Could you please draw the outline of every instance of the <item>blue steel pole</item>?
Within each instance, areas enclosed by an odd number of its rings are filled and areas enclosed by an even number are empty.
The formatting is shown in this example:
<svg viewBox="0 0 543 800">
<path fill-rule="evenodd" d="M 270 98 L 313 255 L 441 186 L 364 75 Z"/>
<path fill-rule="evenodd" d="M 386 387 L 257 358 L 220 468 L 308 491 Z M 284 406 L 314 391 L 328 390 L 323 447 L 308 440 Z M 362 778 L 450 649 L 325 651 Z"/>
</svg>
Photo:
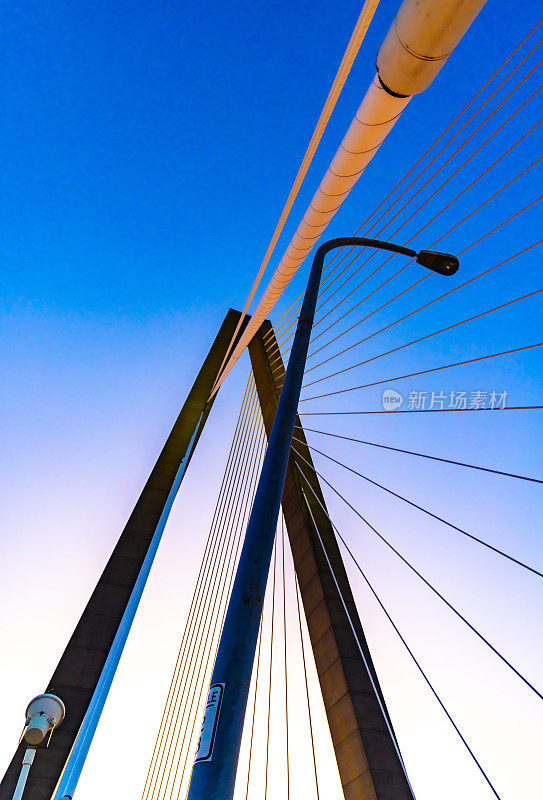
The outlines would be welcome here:
<svg viewBox="0 0 543 800">
<path fill-rule="evenodd" d="M 213 672 L 187 800 L 226 800 L 233 796 L 242 731 L 258 633 L 277 522 L 316 303 L 324 256 L 318 258 L 320 247 L 312 265 L 286 373 L 255 496 L 221 637 Z"/>
<path fill-rule="evenodd" d="M 317 249 L 312 265 L 282 389 L 260 476 L 223 628 L 208 694 L 187 800 L 231 800 L 234 793 L 237 765 L 258 633 L 272 551 L 306 361 L 325 255 L 332 248 L 354 245 L 375 247 L 417 258 L 418 262 L 441 274 L 452 275 L 459 268 L 455 256 L 427 251 L 417 252 L 409 248 L 362 237 L 342 237 L 325 242 Z"/>
</svg>

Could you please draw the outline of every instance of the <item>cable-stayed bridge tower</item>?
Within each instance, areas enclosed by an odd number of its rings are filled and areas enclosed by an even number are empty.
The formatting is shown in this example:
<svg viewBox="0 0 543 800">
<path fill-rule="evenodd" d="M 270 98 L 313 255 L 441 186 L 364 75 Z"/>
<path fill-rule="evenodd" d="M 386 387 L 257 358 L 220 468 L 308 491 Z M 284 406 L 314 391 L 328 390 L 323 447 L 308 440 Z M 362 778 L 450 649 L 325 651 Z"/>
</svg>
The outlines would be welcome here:
<svg viewBox="0 0 543 800">
<path fill-rule="evenodd" d="M 0 800 L 22 796 L 24 800 L 71 800 L 172 505 L 212 407 L 216 392 L 243 350 L 248 347 L 254 385 L 253 410 L 263 424 L 269 444 L 253 508 L 237 571 L 233 570 L 239 551 L 232 557 L 232 582 L 222 593 L 231 600 L 228 612 L 217 614 L 215 625 L 223 634 L 208 695 L 208 701 L 195 758 L 188 800 L 229 800 L 233 793 L 240 740 L 249 709 L 248 694 L 253 674 L 258 672 L 264 599 L 280 505 L 292 555 L 294 570 L 345 800 L 413 800 L 400 746 L 349 582 L 335 527 L 297 408 L 320 279 L 312 273 L 298 322 L 299 305 L 275 330 L 267 316 L 414 95 L 426 89 L 481 7 L 483 2 L 405 1 L 378 56 L 378 72 L 340 149 L 252 317 L 230 309 L 125 528 L 45 691 L 61 700 L 66 718 L 40 720 L 49 737 L 28 761 L 29 730 L 19 746 L 0 785 Z M 485 645 L 541 699 L 541 694 L 499 650 L 374 528 L 375 533 Z M 380 242 L 388 250 L 417 258 L 419 264 L 443 275 L 454 275 L 458 262 L 443 254 Z M 450 527 L 536 575 L 541 573 L 459 527 Z M 433 687 L 428 684 L 495 796 L 499 796 Z M 538 483 L 538 479 L 449 460 L 467 468 Z M 446 369 L 539 346 L 535 344 L 435 368 Z M 156 787 L 162 768 L 154 754 L 149 783 Z M 297 326 L 286 371 L 285 334 Z M 206 578 L 210 596 L 219 581 L 212 564 Z M 480 317 L 538 293 L 532 292 L 483 312 Z M 24 763 L 26 784 L 18 796 L 16 787 Z M 244 467 L 242 457 L 233 468 L 233 485 Z M 449 525 L 445 520 L 396 494 L 398 498 Z M 224 548 L 217 557 L 217 573 L 227 561 Z M 413 456 L 447 462 L 428 454 L 399 450 Z M 373 241 L 349 238 L 341 247 Z M 173 720 L 176 713 L 173 700 L 165 713 Z M 385 608 L 381 606 L 405 645 L 410 650 Z M 237 615 L 232 623 L 230 607 L 238 604 Z M 340 391 L 364 389 L 375 384 L 369 383 Z M 381 354 L 402 350 L 422 338 Z M 419 663 L 409 651 L 423 677 L 429 682 Z M 313 292 L 312 311 L 305 302 Z M 321 364 L 340 356 L 343 351 L 323 360 Z M 208 647 L 206 632 L 199 642 Z M 373 442 L 351 439 L 369 447 Z M 334 377 L 340 370 L 313 382 Z M 265 493 L 273 483 L 274 495 Z M 473 316 L 450 327 L 472 321 Z"/>
</svg>

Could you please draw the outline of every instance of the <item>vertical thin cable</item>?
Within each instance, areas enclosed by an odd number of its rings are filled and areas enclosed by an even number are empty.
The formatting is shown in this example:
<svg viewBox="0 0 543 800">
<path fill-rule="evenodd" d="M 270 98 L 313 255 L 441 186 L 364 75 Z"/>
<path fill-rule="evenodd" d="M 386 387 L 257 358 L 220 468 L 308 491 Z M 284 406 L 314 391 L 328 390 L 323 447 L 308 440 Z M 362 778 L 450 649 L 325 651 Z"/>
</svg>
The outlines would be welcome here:
<svg viewBox="0 0 543 800">
<path fill-rule="evenodd" d="M 255 683 L 255 689 L 251 725 L 251 730 L 249 750 L 247 780 L 245 798 L 248 800 L 250 778 L 252 758 L 252 753 L 254 733 L 256 707 L 258 691 L 260 659 L 262 639 L 263 617 L 261 620 L 259 634 L 257 652 L 257 661 Z"/>
<path fill-rule="evenodd" d="M 306 693 L 308 715 L 312 752 L 317 800 L 320 800 L 317 769 L 315 751 L 312 720 L 309 695 L 307 673 L 304 642 L 302 628 L 300 606 L 300 595 L 297 577 L 295 574 L 295 582 L 297 609 L 303 665 Z"/>
<path fill-rule="evenodd" d="M 268 699 L 267 726 L 266 751 L 265 782 L 265 786 L 264 799 L 267 800 L 268 780 L 269 758 L 270 719 L 271 713 L 272 672 L 273 662 L 274 619 L 275 611 L 276 568 L 277 544 L 277 536 L 274 543 L 273 568 L 272 601 L 271 618 L 270 653 L 269 678 Z"/>
<path fill-rule="evenodd" d="M 286 609 L 286 590 L 285 567 L 285 547 L 284 524 L 284 518 L 282 515 L 281 524 L 282 554 L 282 589 L 283 611 L 283 628 L 284 650 L 284 670 L 285 692 L 285 705 L 286 737 L 285 741 L 286 749 L 286 766 L 287 788 L 287 800 L 290 800 L 290 774 L 289 751 L 289 725 L 288 702 L 288 677 L 287 654 L 287 632 Z"/>
</svg>

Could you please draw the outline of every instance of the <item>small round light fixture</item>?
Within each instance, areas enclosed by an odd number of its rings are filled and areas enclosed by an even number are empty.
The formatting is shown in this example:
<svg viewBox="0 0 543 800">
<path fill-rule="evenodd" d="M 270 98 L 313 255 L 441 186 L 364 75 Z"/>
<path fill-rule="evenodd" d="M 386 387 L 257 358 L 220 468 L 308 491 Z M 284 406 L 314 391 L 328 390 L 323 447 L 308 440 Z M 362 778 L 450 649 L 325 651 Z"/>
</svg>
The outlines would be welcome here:
<svg viewBox="0 0 543 800">
<path fill-rule="evenodd" d="M 32 746 L 36 746 L 42 743 L 46 737 L 48 733 L 58 726 L 64 718 L 65 714 L 65 707 L 63 702 L 60 698 L 53 694 L 45 693 L 34 698 L 29 704 L 26 711 L 26 724 L 24 734 L 24 738 L 27 743 Z"/>
</svg>

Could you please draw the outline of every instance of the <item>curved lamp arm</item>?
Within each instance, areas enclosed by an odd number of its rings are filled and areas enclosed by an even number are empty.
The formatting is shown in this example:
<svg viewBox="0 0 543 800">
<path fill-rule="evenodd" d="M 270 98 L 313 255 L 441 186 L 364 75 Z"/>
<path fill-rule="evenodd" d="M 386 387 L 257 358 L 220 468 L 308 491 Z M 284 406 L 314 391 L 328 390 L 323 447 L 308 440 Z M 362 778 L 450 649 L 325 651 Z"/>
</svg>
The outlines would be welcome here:
<svg viewBox="0 0 543 800">
<path fill-rule="evenodd" d="M 416 251 L 410 248 L 379 240 L 365 237 L 341 237 L 325 241 L 317 250 L 313 261 L 320 261 L 322 266 L 325 256 L 329 251 L 338 247 L 349 246 L 365 246 L 390 251 L 411 257 L 416 258 L 418 263 L 437 273 L 447 276 L 455 274 L 459 267 L 459 261 L 455 256 L 436 251 L 426 250 Z"/>
</svg>

